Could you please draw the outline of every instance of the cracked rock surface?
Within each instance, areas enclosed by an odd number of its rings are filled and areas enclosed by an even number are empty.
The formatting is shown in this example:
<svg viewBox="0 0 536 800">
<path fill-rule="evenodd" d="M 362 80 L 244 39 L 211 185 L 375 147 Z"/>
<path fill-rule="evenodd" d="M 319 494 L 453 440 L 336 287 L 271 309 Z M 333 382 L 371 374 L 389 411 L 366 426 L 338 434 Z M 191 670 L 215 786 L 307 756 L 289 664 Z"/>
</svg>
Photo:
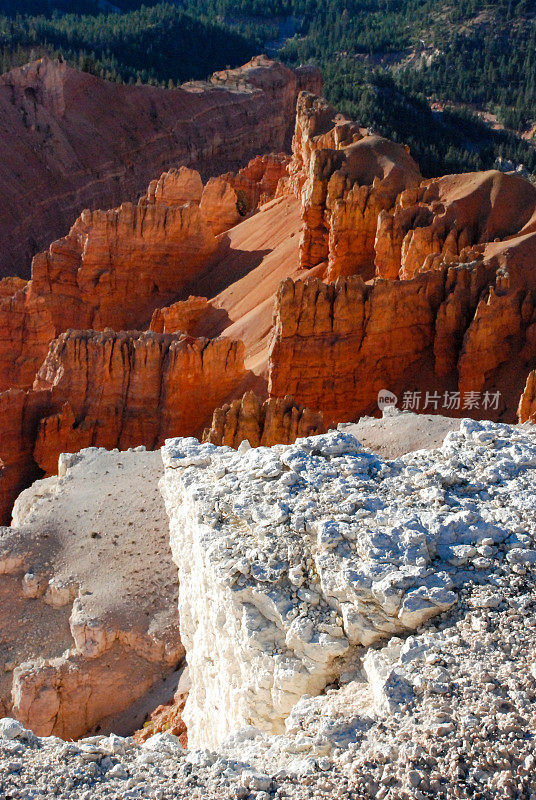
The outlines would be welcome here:
<svg viewBox="0 0 536 800">
<path fill-rule="evenodd" d="M 367 516 L 355 516 L 364 531 L 382 530 L 383 547 L 359 557 L 364 564 L 392 570 L 402 559 L 404 536 L 387 538 L 385 518 L 390 508 L 398 525 L 418 516 L 424 531 L 424 546 L 413 559 L 424 558 L 430 574 L 446 573 L 455 602 L 414 629 L 406 627 L 379 637 L 371 645 L 351 643 L 340 614 L 348 651 L 332 660 L 336 674 L 317 694 L 304 693 L 291 708 L 279 732 L 271 732 L 256 724 L 240 724 L 215 747 L 192 743 L 191 721 L 188 751 L 169 733 L 154 735 L 140 747 L 130 737 L 98 736 L 68 744 L 54 737 L 36 737 L 15 720 L 0 720 L 0 797 L 76 800 L 149 798 L 157 800 L 332 800 L 418 800 L 429 799 L 533 800 L 536 793 L 535 747 L 536 713 L 536 539 L 533 519 L 536 435 L 532 426 L 511 426 L 463 421 L 459 432 L 450 432 L 440 450 L 414 452 L 386 463 L 338 432 L 267 451 L 231 451 L 202 446 L 192 440 L 170 441 L 164 453 L 167 473 L 162 486 L 173 516 L 179 484 L 188 506 L 184 537 L 199 534 L 190 540 L 189 569 L 214 570 L 210 598 L 219 605 L 219 581 L 227 587 L 234 571 L 213 566 L 230 562 L 229 547 L 218 549 L 213 517 L 225 507 L 214 495 L 226 475 L 240 475 L 232 493 L 235 505 L 219 535 L 229 545 L 231 520 L 243 537 L 254 506 L 275 507 L 269 486 L 293 471 L 300 479 L 301 495 L 311 494 L 318 509 L 328 488 L 334 495 L 333 463 L 370 463 L 368 474 L 339 470 L 339 481 L 360 482 L 377 504 Z M 225 637 L 227 620 L 233 620 L 236 609 L 229 599 L 222 610 L 220 640 L 205 643 L 202 628 L 184 642 L 195 681 L 196 648 L 205 648 L 205 660 L 217 661 L 223 674 L 228 666 Z M 258 604 L 269 582 L 245 569 L 251 540 L 247 538 L 236 560 Z M 386 597 L 395 627 L 403 624 L 394 610 L 397 591 L 401 607 L 414 588 L 383 582 L 392 589 L 373 601 L 385 610 Z M 255 511 L 259 541 L 289 528 L 292 517 L 262 526 L 260 511 Z M 327 593 L 316 604 L 309 594 L 297 604 L 298 618 L 309 604 L 314 625 Z M 212 728 L 216 728 L 223 703 L 207 691 L 206 703 L 212 708 Z M 291 462 L 308 465 L 299 475 L 282 460 L 300 447 L 303 455 Z M 331 520 L 342 524 L 348 511 L 339 501 L 331 507 Z M 276 646 L 260 662 L 269 675 Z M 254 469 L 263 500 L 252 489 L 248 475 Z M 316 554 L 319 540 L 305 531 L 302 535 Z M 298 591 L 308 588 L 306 561 Z M 235 696 L 243 709 L 251 694 L 241 697 L 237 686 Z M 241 592 L 240 576 L 228 591 Z M 247 607 L 242 616 L 244 626 L 252 618 Z M 248 491 L 250 500 L 239 505 L 241 494 Z M 192 603 L 197 602 L 194 584 L 190 584 Z M 319 665 L 303 657 L 304 668 Z M 328 552 L 335 558 L 341 541 Z M 427 575 L 419 574 L 418 583 L 423 587 Z M 283 467 L 278 475 L 274 455 Z M 205 503 L 213 502 L 211 516 Z M 197 612 L 202 620 L 206 605 Z"/>
<path fill-rule="evenodd" d="M 517 573 L 505 566 L 503 573 L 484 586 L 477 572 L 461 592 L 455 610 L 405 640 L 393 638 L 386 646 L 368 651 L 374 655 L 367 672 L 351 669 L 317 698 L 303 697 L 290 714 L 285 735 L 272 736 L 252 727 L 242 729 L 216 750 L 182 749 L 175 736 L 158 734 L 140 747 L 129 738 L 115 736 L 91 738 L 68 744 L 54 737 L 37 738 L 14 720 L 0 720 L 0 794 L 1 798 L 84 800 L 107 798 L 166 800 L 313 800 L 421 800 L 430 798 L 479 800 L 532 799 L 536 790 L 534 732 L 536 728 L 536 613 L 535 568 L 529 565 Z"/>
<path fill-rule="evenodd" d="M 465 586 L 476 580 L 488 586 L 506 570 L 515 574 L 536 562 L 534 531 L 536 441 L 528 429 L 464 419 L 459 430 L 448 433 L 440 450 L 412 452 L 389 462 L 365 450 L 351 434 L 340 431 L 298 440 L 294 445 L 234 451 L 189 439 L 169 440 L 163 450 L 165 470 L 162 489 L 170 519 L 172 551 L 179 569 L 181 630 L 193 685 L 183 714 L 192 746 L 214 747 L 249 724 L 268 734 L 283 734 L 294 707 L 304 695 L 316 695 L 357 664 L 377 685 L 385 669 L 369 649 L 392 637 L 407 637 L 430 619 L 455 607 Z M 409 691 L 404 680 L 396 681 L 400 694 Z"/>
</svg>

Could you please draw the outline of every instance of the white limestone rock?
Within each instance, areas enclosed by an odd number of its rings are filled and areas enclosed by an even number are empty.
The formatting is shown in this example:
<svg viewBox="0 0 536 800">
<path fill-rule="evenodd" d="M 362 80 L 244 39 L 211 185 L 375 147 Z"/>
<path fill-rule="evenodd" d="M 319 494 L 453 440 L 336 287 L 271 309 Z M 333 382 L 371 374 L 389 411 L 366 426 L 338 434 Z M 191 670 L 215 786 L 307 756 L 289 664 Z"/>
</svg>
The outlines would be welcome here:
<svg viewBox="0 0 536 800">
<path fill-rule="evenodd" d="M 214 747 L 246 725 L 270 734 L 281 734 L 295 704 L 305 695 L 317 695 L 345 670 L 345 664 L 356 650 L 418 629 L 431 618 L 454 607 L 460 589 L 476 576 L 483 584 L 502 570 L 522 570 L 531 565 L 535 539 L 535 487 L 536 443 L 523 428 L 464 420 L 459 431 L 448 433 L 440 450 L 413 452 L 389 462 L 366 451 L 352 435 L 340 431 L 300 440 L 292 445 L 236 451 L 187 439 L 168 440 L 163 450 L 165 474 L 160 484 L 170 519 L 172 553 L 179 570 L 181 635 L 186 648 L 192 684 L 184 715 L 191 747 Z M 372 685 L 373 704 L 377 713 L 403 702 L 412 689 L 402 666 L 405 652 L 393 669 L 377 664 L 370 653 L 364 665 Z"/>
<path fill-rule="evenodd" d="M 16 720 L 12 718 L 2 718 L 0 721 L 0 735 L 5 739 L 10 740 L 17 739 L 25 734 L 25 728 Z"/>
</svg>

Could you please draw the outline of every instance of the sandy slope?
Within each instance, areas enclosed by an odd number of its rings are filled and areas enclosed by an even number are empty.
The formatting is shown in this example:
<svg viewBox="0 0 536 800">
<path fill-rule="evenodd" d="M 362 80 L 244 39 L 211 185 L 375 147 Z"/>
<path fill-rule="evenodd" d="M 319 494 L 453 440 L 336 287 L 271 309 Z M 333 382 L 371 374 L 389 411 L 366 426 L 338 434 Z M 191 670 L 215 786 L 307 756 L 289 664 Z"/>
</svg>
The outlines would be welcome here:
<svg viewBox="0 0 536 800">
<path fill-rule="evenodd" d="M 177 574 L 169 555 L 168 523 L 157 483 L 162 471 L 161 452 L 130 451 L 118 453 L 93 448 L 77 454 L 63 477 L 36 482 L 20 496 L 15 506 L 13 527 L 0 529 L 0 571 L 12 559 L 9 574 L 0 574 L 0 660 L 7 668 L 0 675 L 0 710 L 9 710 L 12 681 L 17 682 L 18 665 L 38 658 L 59 658 L 69 648 L 67 668 L 78 672 L 93 689 L 89 707 L 74 712 L 107 729 L 100 710 L 117 714 L 148 690 L 160 686 L 181 659 L 177 609 Z M 57 721 L 47 728 L 46 715 L 30 708 L 28 722 L 43 733 L 79 735 L 89 729 L 63 713 L 61 684 L 58 692 L 60 710 Z M 121 663 L 131 669 L 131 686 L 126 687 L 125 697 L 98 698 L 101 683 L 103 693 L 111 672 L 120 672 Z M 34 662 L 34 667 L 23 666 L 21 684 L 28 695 L 45 665 Z M 141 725 L 145 711 L 140 706 L 131 718 L 114 723 L 114 730 L 130 731 Z M 79 647 L 83 637 L 73 641 L 73 618 L 86 625 L 86 641 Z M 41 586 L 32 597 L 25 588 L 29 576 Z M 57 686 L 52 669 L 45 682 Z M 165 682 L 163 700 L 173 693 Z M 60 676 L 65 666 L 59 663 L 54 668 Z M 51 582 L 60 589 L 51 598 Z M 73 587 L 68 591 L 60 598 L 61 587 Z M 152 708 L 161 700 L 152 698 Z M 99 649 L 94 643 L 105 641 Z"/>
<path fill-rule="evenodd" d="M 221 236 L 220 250 L 215 266 L 191 287 L 192 293 L 209 297 L 214 310 L 203 318 L 194 332 L 195 335 L 216 336 L 222 334 L 246 343 L 246 366 L 259 376 L 266 377 L 268 348 L 274 298 L 279 283 L 287 277 L 305 276 L 309 273 L 298 268 L 298 251 L 301 207 L 297 199 L 285 197 L 274 200 L 262 207 L 259 212 Z"/>
</svg>

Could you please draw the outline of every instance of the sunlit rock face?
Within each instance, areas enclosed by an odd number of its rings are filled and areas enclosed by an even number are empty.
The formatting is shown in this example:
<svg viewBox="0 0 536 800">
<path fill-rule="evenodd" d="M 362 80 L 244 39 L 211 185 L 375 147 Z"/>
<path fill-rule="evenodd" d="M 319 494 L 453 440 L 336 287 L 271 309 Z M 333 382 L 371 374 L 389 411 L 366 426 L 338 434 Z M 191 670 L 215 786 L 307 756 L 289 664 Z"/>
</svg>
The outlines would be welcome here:
<svg viewBox="0 0 536 800">
<path fill-rule="evenodd" d="M 460 588 L 473 578 L 476 569 L 482 582 L 491 582 L 505 555 L 523 558 L 530 543 L 514 531 L 534 532 L 533 499 L 536 444 L 530 432 L 503 425 L 464 420 L 458 432 L 450 432 L 438 451 L 418 451 L 388 462 L 365 450 L 351 434 L 334 432 L 268 448 L 220 448 L 191 439 L 169 440 L 163 450 L 165 473 L 161 486 L 170 520 L 173 557 L 179 569 L 181 633 L 191 673 L 192 687 L 184 713 L 191 747 L 214 747 L 243 726 L 252 725 L 268 733 L 282 733 L 293 707 L 303 695 L 316 695 L 344 671 L 346 663 L 383 639 L 408 633 L 457 604 Z M 377 673 L 372 654 L 364 662 L 366 673 Z"/>
</svg>

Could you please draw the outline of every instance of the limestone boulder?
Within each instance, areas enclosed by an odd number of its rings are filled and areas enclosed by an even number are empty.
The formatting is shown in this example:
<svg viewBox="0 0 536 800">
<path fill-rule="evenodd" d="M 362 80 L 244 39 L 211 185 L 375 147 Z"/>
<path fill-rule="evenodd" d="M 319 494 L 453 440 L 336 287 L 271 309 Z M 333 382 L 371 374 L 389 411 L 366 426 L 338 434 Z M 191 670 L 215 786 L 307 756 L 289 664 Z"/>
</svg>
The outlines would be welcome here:
<svg viewBox="0 0 536 800">
<path fill-rule="evenodd" d="M 479 570 L 479 583 L 496 591 L 498 577 L 514 563 L 530 564 L 536 559 L 533 505 L 536 442 L 530 430 L 463 419 L 458 431 L 450 431 L 438 451 L 421 450 L 386 461 L 363 447 L 351 434 L 341 431 L 297 440 L 293 445 L 232 450 L 189 439 L 170 440 L 163 450 L 165 473 L 161 486 L 170 520 L 172 552 L 179 571 L 181 629 L 191 676 L 191 688 L 183 713 L 191 748 L 226 748 L 251 734 L 280 735 L 299 729 L 300 699 L 305 704 L 351 672 L 355 675 L 361 664 L 367 685 L 354 701 L 371 702 L 376 715 L 387 716 L 415 697 L 409 672 L 394 669 L 405 638 L 429 621 L 454 609 Z M 383 641 L 391 639 L 393 653 L 374 649 Z"/>
</svg>

